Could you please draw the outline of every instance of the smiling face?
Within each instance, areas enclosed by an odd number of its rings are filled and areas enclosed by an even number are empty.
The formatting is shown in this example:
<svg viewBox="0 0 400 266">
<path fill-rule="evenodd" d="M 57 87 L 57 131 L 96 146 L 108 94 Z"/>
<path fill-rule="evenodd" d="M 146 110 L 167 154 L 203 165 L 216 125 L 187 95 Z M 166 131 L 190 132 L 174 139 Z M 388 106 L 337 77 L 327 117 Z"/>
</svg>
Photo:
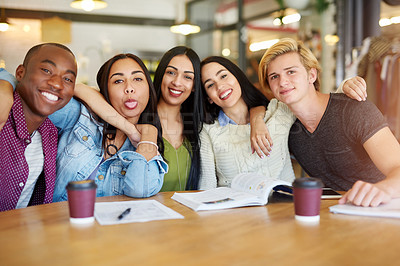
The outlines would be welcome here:
<svg viewBox="0 0 400 266">
<path fill-rule="evenodd" d="M 297 53 L 291 52 L 279 56 L 269 63 L 267 74 L 267 79 L 270 87 L 275 97 L 286 104 L 290 105 L 302 100 L 308 93 L 316 91 L 313 84 L 317 76 L 317 71 L 313 68 L 308 72 L 302 64 L 299 56 Z"/>
<path fill-rule="evenodd" d="M 178 55 L 173 57 L 167 66 L 164 73 L 161 85 L 162 100 L 170 105 L 181 105 L 190 95 L 193 89 L 194 83 L 194 69 L 192 63 L 189 58 L 185 55 Z"/>
<path fill-rule="evenodd" d="M 53 45 L 44 45 L 35 51 L 25 65 L 18 66 L 16 73 L 18 84 L 16 89 L 20 95 L 23 103 L 24 112 L 28 120 L 42 120 L 51 114 L 65 106 L 73 96 L 76 76 L 77 68 L 74 56 L 69 51 Z"/>
<path fill-rule="evenodd" d="M 240 84 L 233 74 L 220 64 L 215 62 L 211 62 L 203 66 L 201 70 L 202 79 L 202 83 L 208 96 L 210 101 L 221 107 L 223 110 L 227 108 L 232 108 L 236 106 L 240 102 L 244 103 L 241 97 L 242 93 Z"/>
<path fill-rule="evenodd" d="M 115 110 L 131 122 L 136 124 L 141 114 L 146 108 L 149 98 L 149 86 L 143 70 L 137 62 L 129 57 L 124 59 L 121 59 L 115 62 L 110 69 L 108 81 L 108 92 L 110 101 Z"/>
</svg>

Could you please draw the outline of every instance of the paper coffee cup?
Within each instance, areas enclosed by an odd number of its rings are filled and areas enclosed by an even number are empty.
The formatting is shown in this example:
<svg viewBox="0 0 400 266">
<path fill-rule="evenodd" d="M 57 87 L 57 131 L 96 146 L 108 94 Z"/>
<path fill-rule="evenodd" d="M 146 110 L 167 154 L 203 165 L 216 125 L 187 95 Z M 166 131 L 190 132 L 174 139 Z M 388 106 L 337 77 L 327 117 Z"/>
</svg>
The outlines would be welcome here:
<svg viewBox="0 0 400 266">
<path fill-rule="evenodd" d="M 315 178 L 309 178 L 305 177 L 303 178 L 297 178 L 293 183 L 293 192 L 294 200 L 295 216 L 296 220 L 304 222 L 314 222 L 319 221 L 320 217 L 319 215 L 320 211 L 320 206 L 322 191 L 323 183 L 319 179 Z"/>
<path fill-rule="evenodd" d="M 69 210 L 70 216 L 70 220 L 72 223 L 83 224 L 94 222 L 94 208 L 96 196 L 96 190 L 97 186 L 93 180 L 84 180 L 80 181 L 75 181 L 69 182 L 66 187 L 68 195 Z"/>
</svg>

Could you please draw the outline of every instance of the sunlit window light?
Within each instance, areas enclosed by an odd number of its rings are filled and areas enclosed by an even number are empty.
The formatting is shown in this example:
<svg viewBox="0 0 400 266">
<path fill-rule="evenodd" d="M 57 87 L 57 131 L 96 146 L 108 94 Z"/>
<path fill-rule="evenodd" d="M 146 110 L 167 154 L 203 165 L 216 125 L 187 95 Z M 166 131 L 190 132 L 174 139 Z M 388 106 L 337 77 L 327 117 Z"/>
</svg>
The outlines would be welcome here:
<svg viewBox="0 0 400 266">
<path fill-rule="evenodd" d="M 270 48 L 273 45 L 279 41 L 279 39 L 274 39 L 272 40 L 265 41 L 259 42 L 257 42 L 250 44 L 249 48 L 251 52 L 255 52 L 261 50 Z"/>
<path fill-rule="evenodd" d="M 324 39 L 327 44 L 331 46 L 335 45 L 339 40 L 339 37 L 337 35 L 333 35 L 327 34 L 329 35 L 325 35 Z"/>
<path fill-rule="evenodd" d="M 379 20 L 379 25 L 382 27 L 387 26 L 392 24 L 389 18 L 383 18 Z"/>
<path fill-rule="evenodd" d="M 396 24 L 400 23 L 400 16 L 398 16 L 390 18 L 390 22 L 394 24 Z"/>
<path fill-rule="evenodd" d="M 294 23 L 300 21 L 301 17 L 302 16 L 298 13 L 293 13 L 295 14 L 288 15 L 283 17 L 282 20 L 282 22 L 279 18 L 275 18 L 273 21 L 273 25 L 278 26 L 280 26 L 283 22 L 284 25 Z"/>
<path fill-rule="evenodd" d="M 30 25 L 27 25 L 27 24 L 23 26 L 23 31 L 25 32 L 29 32 L 31 29 Z"/>
<path fill-rule="evenodd" d="M 3 32 L 7 31 L 9 28 L 9 24 L 5 23 L 0 23 L 0 31 Z"/>
<path fill-rule="evenodd" d="M 297 13 L 283 17 L 282 21 L 283 21 L 284 24 L 288 24 L 293 23 L 300 21 L 301 17 L 302 16 L 298 13 Z"/>
</svg>

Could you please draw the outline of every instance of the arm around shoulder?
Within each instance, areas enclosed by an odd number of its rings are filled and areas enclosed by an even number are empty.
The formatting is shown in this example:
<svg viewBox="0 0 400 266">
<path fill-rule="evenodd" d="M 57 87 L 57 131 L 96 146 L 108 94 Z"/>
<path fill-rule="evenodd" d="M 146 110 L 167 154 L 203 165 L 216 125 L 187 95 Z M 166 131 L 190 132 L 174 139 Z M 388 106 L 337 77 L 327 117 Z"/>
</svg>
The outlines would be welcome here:
<svg viewBox="0 0 400 266">
<path fill-rule="evenodd" d="M 0 132 L 7 120 L 12 107 L 14 101 L 13 98 L 13 88 L 11 84 L 7 81 L 4 80 L 0 80 Z"/>
<path fill-rule="evenodd" d="M 273 143 L 272 139 L 270 135 L 264 119 L 266 110 L 265 106 L 258 106 L 250 109 L 250 126 L 251 130 L 250 135 L 251 149 L 253 154 L 255 151 L 260 158 L 264 158 L 264 155 L 268 156 L 270 154 Z"/>
<path fill-rule="evenodd" d="M 94 88 L 91 87 L 84 84 L 77 84 L 75 87 L 74 95 L 80 99 L 88 105 L 94 113 L 95 113 L 101 118 L 108 123 L 114 126 L 124 132 L 128 136 L 131 141 L 136 142 L 140 141 L 140 134 L 134 125 L 127 120 L 114 109 L 113 106 L 108 103 L 100 92 Z"/>
</svg>

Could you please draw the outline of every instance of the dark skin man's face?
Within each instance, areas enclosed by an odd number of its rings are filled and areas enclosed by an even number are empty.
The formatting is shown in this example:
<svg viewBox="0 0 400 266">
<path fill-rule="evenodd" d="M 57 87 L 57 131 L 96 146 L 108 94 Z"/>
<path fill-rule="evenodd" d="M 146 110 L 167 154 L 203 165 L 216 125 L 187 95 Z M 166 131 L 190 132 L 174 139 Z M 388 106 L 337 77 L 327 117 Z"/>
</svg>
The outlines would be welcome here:
<svg viewBox="0 0 400 266">
<path fill-rule="evenodd" d="M 46 117 L 65 106 L 73 96 L 77 70 L 77 66 L 74 56 L 69 52 L 59 47 L 50 45 L 44 45 L 31 57 L 26 66 L 20 65 L 16 71 L 16 77 L 18 81 L 17 90 L 22 99 L 24 112 L 27 122 L 29 131 L 30 122 L 35 124 L 43 122 Z"/>
</svg>

